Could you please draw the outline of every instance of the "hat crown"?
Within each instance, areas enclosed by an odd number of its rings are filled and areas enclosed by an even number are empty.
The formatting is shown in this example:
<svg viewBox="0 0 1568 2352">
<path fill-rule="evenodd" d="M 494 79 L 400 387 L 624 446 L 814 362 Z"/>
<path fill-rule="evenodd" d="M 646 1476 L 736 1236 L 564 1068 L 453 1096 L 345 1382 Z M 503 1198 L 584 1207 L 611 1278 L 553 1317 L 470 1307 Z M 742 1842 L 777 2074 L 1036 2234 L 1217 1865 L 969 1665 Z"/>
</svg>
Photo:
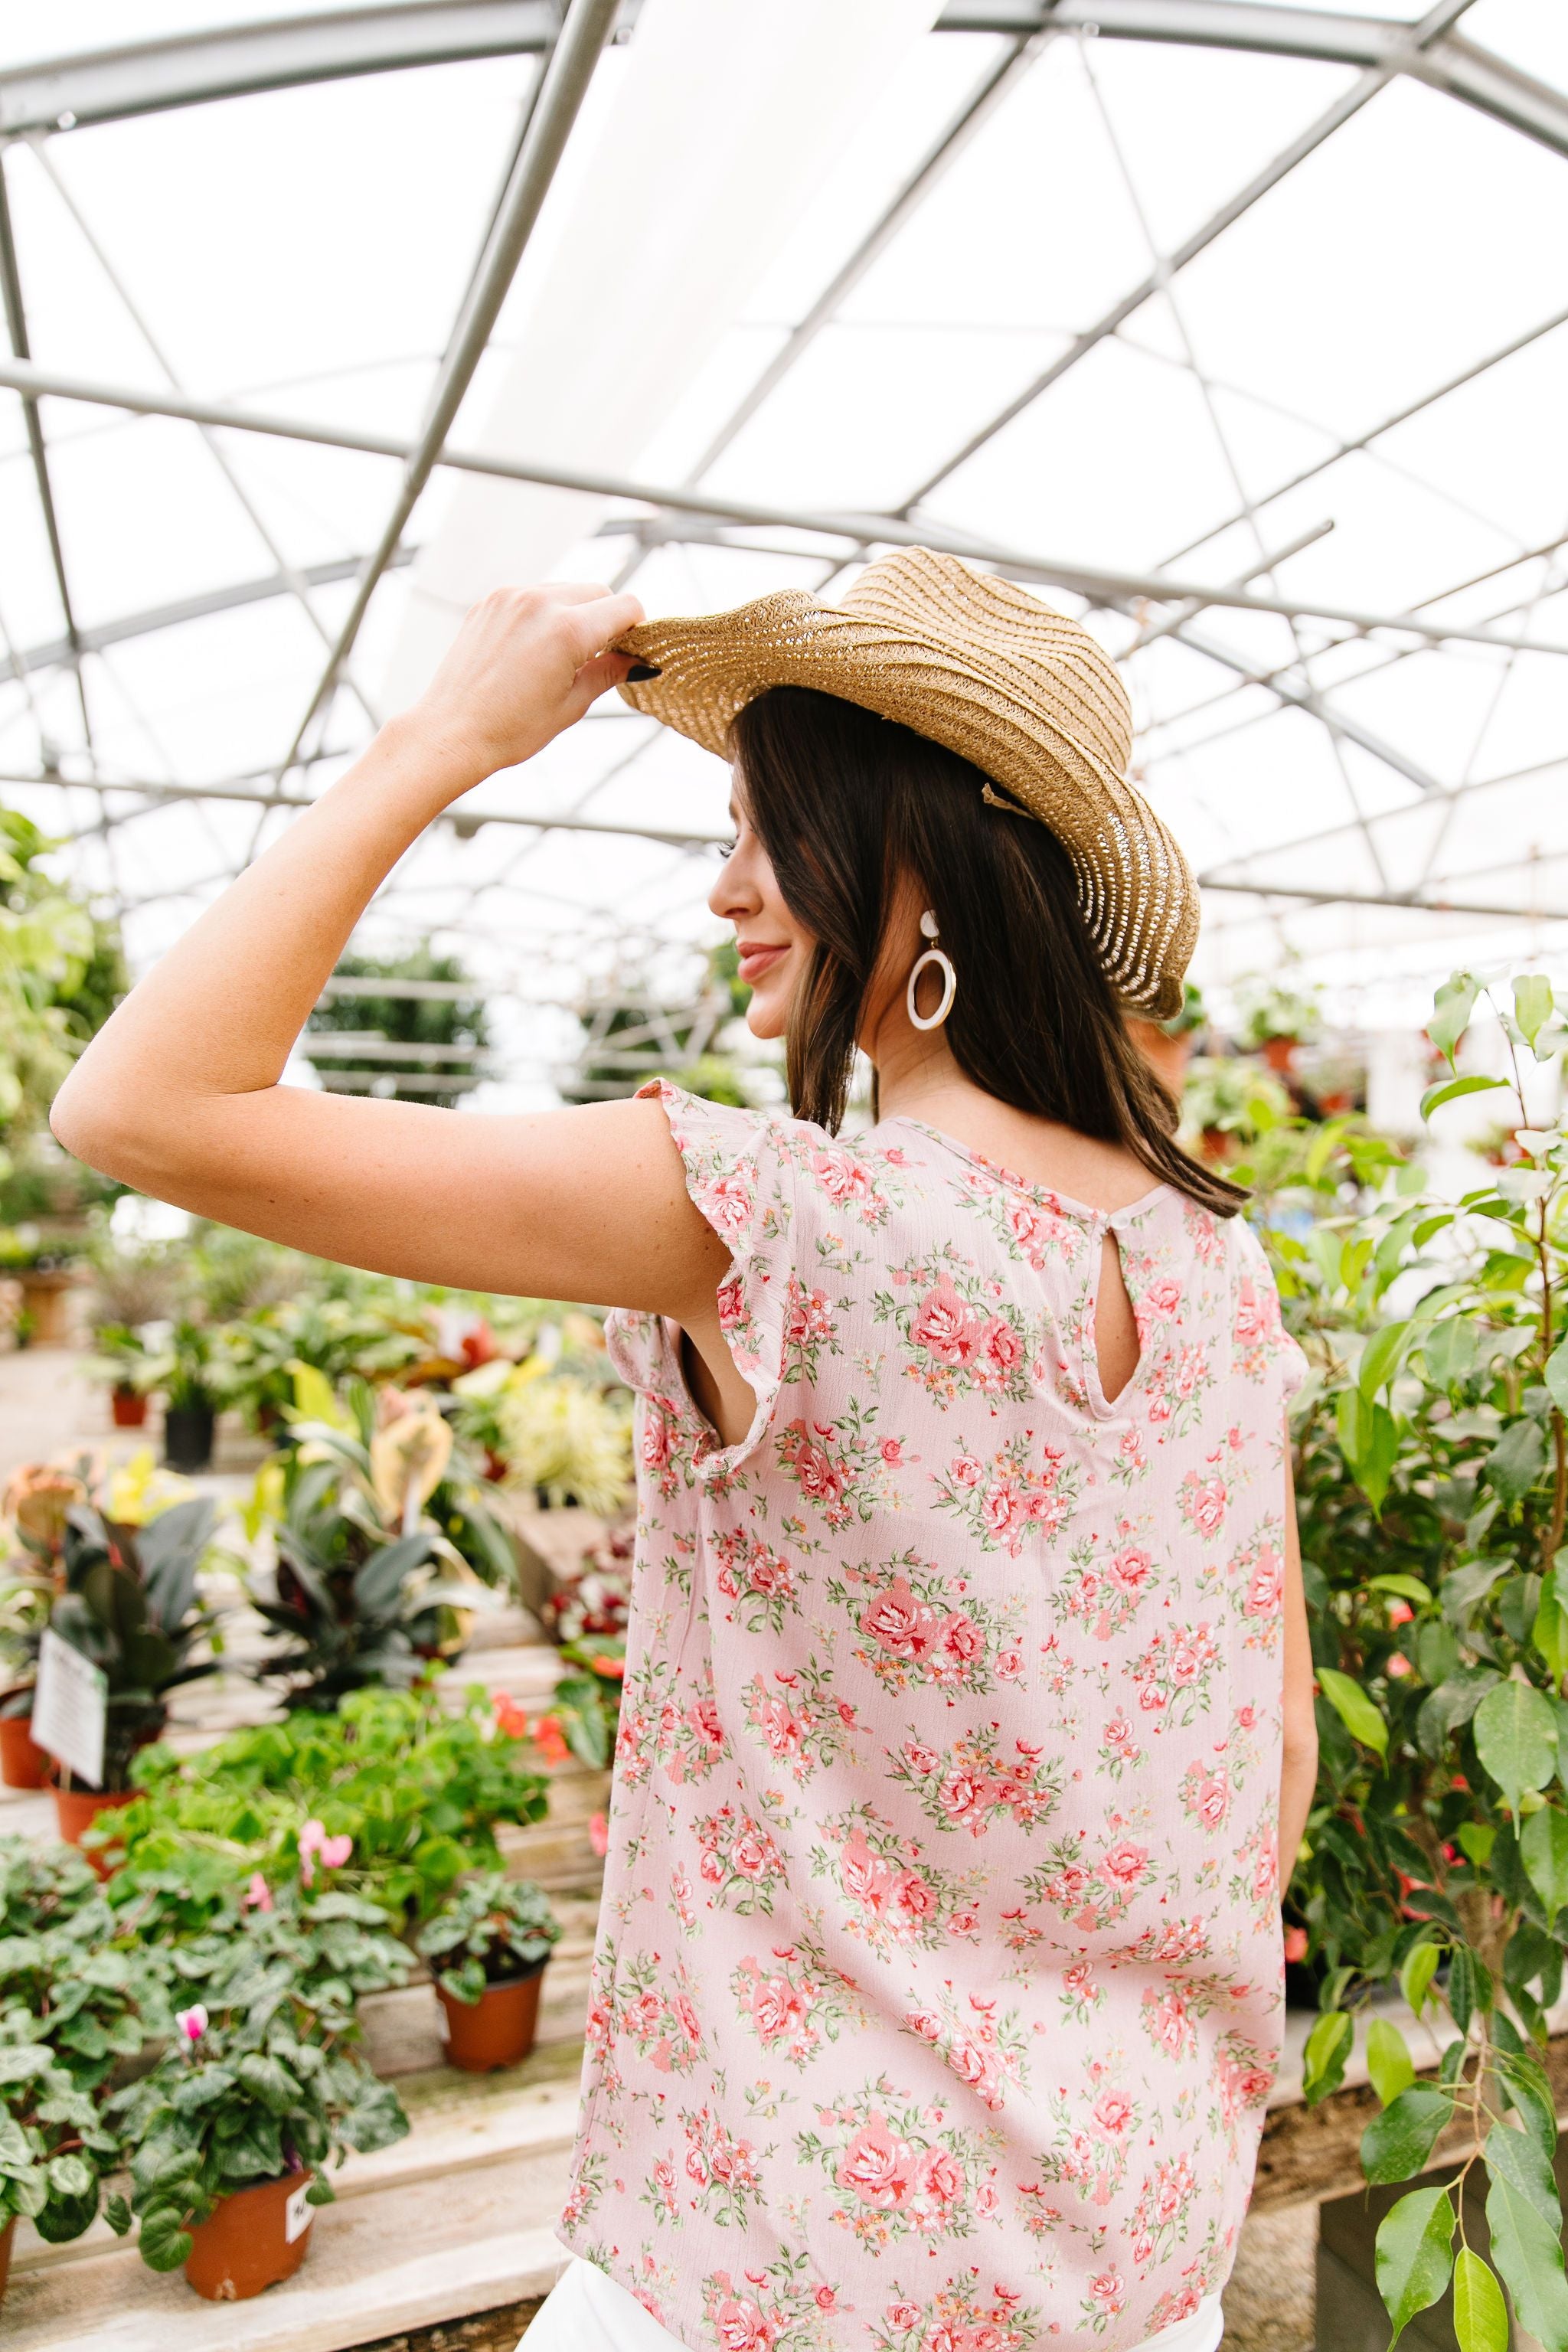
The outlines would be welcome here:
<svg viewBox="0 0 1568 2352">
<path fill-rule="evenodd" d="M 1133 730 L 1131 701 L 1121 674 L 1099 642 L 1082 624 L 1013 581 L 976 571 L 955 556 L 924 547 L 895 550 L 871 562 L 841 598 L 840 609 L 879 623 L 915 643 L 960 646 L 975 667 L 990 672 L 1000 688 L 1012 676 L 1029 700 L 1051 706 L 1058 723 L 1120 773 L 1131 759 Z"/>
</svg>

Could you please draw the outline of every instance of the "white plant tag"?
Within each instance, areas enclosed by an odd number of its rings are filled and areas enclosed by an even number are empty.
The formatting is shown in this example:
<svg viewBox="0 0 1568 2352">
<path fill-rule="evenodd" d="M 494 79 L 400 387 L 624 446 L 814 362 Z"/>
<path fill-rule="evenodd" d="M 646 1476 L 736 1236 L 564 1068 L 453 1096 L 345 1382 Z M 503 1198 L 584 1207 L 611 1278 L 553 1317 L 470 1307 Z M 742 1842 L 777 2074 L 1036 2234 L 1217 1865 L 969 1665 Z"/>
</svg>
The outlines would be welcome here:
<svg viewBox="0 0 1568 2352">
<path fill-rule="evenodd" d="M 42 1637 L 31 1727 L 32 1738 L 92 1789 L 100 1788 L 103 1772 L 108 1685 L 103 1670 L 47 1628 Z"/>
<path fill-rule="evenodd" d="M 285 2205 L 285 2235 L 287 2243 L 293 2243 L 310 2225 L 314 2210 L 308 2201 L 310 2181 L 306 2181 L 289 2195 Z"/>
</svg>

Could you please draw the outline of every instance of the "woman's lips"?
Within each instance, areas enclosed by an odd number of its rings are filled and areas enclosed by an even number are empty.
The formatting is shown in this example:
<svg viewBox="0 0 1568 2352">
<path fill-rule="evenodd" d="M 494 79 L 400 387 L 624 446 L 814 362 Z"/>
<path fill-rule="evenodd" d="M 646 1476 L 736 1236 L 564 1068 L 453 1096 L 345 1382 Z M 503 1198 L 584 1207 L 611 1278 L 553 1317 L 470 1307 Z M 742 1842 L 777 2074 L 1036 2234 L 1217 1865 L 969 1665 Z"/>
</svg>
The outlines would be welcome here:
<svg viewBox="0 0 1568 2352">
<path fill-rule="evenodd" d="M 788 952 L 787 947 L 742 943 L 739 961 L 739 976 L 745 984 L 754 986 L 760 977 Z"/>
</svg>

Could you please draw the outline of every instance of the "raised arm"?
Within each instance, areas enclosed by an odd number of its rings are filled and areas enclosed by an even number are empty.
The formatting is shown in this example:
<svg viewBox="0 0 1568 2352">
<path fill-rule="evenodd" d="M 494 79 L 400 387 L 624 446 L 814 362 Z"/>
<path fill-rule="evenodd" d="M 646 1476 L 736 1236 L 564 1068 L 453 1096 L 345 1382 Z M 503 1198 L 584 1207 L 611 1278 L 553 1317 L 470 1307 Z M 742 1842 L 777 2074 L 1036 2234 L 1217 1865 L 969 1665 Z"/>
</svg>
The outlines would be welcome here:
<svg viewBox="0 0 1568 2352">
<path fill-rule="evenodd" d="M 604 650 L 642 616 L 637 600 L 593 587 L 498 592 L 474 610 L 421 703 L 384 729 L 361 760 L 225 893 L 124 1002 L 79 1060 L 56 1099 L 53 1131 L 76 1157 L 160 1199 L 302 1249 L 369 1268 L 461 1286 L 657 1309 L 687 1324 L 707 1361 L 710 1339 L 731 1379 L 712 1303 L 727 1254 L 687 1199 L 679 1159 L 658 1103 L 634 1100 L 529 1117 L 461 1117 L 423 1106 L 321 1094 L 279 1084 L 289 1054 L 354 926 L 379 885 L 431 821 L 485 776 L 529 758 L 626 674 L 627 657 Z"/>
</svg>

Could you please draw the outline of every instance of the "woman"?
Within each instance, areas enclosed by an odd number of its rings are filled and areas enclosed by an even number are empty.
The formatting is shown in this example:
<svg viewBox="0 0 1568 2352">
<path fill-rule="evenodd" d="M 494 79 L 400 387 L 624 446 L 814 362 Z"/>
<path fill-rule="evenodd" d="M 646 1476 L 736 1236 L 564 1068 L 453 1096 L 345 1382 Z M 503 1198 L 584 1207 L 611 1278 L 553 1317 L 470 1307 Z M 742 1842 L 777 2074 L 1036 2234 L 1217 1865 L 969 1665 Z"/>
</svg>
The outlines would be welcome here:
<svg viewBox="0 0 1568 2352">
<path fill-rule="evenodd" d="M 719 2346 L 722 2352 L 1016 2352 L 1034 2344 L 1212 2352 L 1280 2033 L 1279 1888 L 1299 1845 L 1314 1775 L 1310 1674 L 1282 1413 L 1300 1363 L 1237 1192 L 1173 1143 L 1172 1105 L 1127 1042 L 1123 1009 L 1173 1010 L 1196 919 L 1181 855 L 1125 779 L 1130 713 L 1118 675 L 1087 632 L 1017 588 L 912 550 L 873 564 L 839 609 L 780 596 L 727 615 L 641 626 L 635 600 L 588 587 L 494 595 L 471 614 L 431 688 L 143 980 L 81 1059 L 56 1104 L 55 1132 L 80 1158 L 163 1199 L 326 1256 L 444 1284 L 611 1304 L 615 1360 L 639 1395 L 639 1544 L 582 2116 L 562 2237 L 578 2253 L 531 2334 L 531 2347 Z M 286 1057 L 373 891 L 428 822 L 483 777 L 527 759 L 609 687 L 733 759 L 735 837 L 710 903 L 736 930 L 754 1034 L 787 1037 L 794 1118 L 719 1108 L 658 1081 L 634 1100 L 529 1118 L 473 1118 L 280 1087 Z M 857 1047 L 874 1067 L 876 1125 L 850 1144 L 836 1139 Z"/>
</svg>

